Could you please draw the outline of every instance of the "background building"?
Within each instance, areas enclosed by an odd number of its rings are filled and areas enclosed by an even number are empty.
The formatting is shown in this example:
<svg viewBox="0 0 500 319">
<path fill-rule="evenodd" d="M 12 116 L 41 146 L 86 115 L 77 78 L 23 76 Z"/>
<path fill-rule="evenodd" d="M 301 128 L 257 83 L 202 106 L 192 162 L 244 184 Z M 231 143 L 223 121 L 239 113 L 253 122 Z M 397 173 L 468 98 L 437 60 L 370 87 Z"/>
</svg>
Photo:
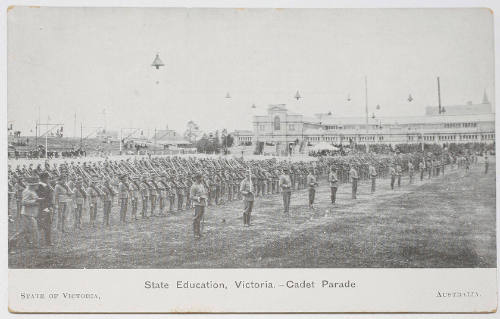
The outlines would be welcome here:
<svg viewBox="0 0 500 319">
<path fill-rule="evenodd" d="M 331 114 L 317 114 L 313 117 L 309 117 L 288 111 L 286 104 L 270 105 L 267 110 L 267 114 L 254 116 L 253 121 L 253 133 L 240 131 L 236 138 L 239 146 L 244 141 L 251 140 L 258 153 L 276 153 L 282 155 L 292 153 L 305 153 L 309 147 L 321 142 L 337 145 L 361 144 L 365 145 L 376 144 L 393 144 L 411 143 L 441 144 L 479 142 L 491 144 L 495 142 L 495 114 L 490 103 L 485 95 L 482 102 L 478 104 L 468 103 L 464 105 L 445 106 L 441 115 L 437 106 L 428 106 L 424 116 L 377 117 L 375 113 L 368 117 L 368 126 L 365 117 L 337 117 Z"/>
</svg>

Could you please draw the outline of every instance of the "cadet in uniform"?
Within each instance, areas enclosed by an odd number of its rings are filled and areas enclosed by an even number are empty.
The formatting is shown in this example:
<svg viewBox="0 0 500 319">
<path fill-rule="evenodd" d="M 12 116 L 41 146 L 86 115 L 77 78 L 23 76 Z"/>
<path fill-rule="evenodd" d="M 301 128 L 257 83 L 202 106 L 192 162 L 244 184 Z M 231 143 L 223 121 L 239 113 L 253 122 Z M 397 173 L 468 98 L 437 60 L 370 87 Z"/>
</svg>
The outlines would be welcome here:
<svg viewBox="0 0 500 319">
<path fill-rule="evenodd" d="M 331 194 L 331 203 L 334 204 L 336 203 L 336 195 L 338 187 L 338 181 L 337 174 L 334 167 L 332 165 L 329 175 L 329 179 Z"/>
<path fill-rule="evenodd" d="M 401 187 L 401 182 L 402 170 L 401 165 L 397 164 L 396 168 L 396 172 L 398 187 Z"/>
<path fill-rule="evenodd" d="M 150 206 L 151 210 L 150 217 L 154 217 L 155 215 L 156 206 L 157 196 L 158 195 L 157 192 L 156 184 L 153 177 L 149 180 L 148 187 L 149 185 L 149 192 Z"/>
<path fill-rule="evenodd" d="M 110 218 L 113 200 L 115 195 L 114 191 L 109 183 L 109 179 L 105 179 L 104 183 L 104 187 L 102 187 L 103 195 L 102 193 L 103 209 L 103 224 L 106 226 L 110 226 Z"/>
<path fill-rule="evenodd" d="M 177 186 L 176 190 L 177 194 L 177 209 L 178 211 L 182 211 L 183 209 L 183 198 L 184 194 L 183 185 L 180 175 L 178 175 Z"/>
<path fill-rule="evenodd" d="M 162 175 L 160 180 L 158 181 L 159 187 L 159 208 L 160 212 L 159 215 L 163 217 L 166 216 L 166 211 L 167 193 L 167 189 L 168 187 L 166 181 L 166 175 Z"/>
<path fill-rule="evenodd" d="M 83 207 L 85 199 L 87 195 L 85 191 L 82 186 L 82 178 L 78 178 L 75 187 L 75 202 L 76 206 L 75 213 L 75 223 L 74 227 L 78 229 L 81 229 L 81 220 L 83 212 Z"/>
<path fill-rule="evenodd" d="M 283 173 L 280 177 L 279 180 L 279 184 L 282 191 L 284 209 L 284 213 L 287 214 L 289 213 L 289 209 L 291 196 L 291 182 L 290 177 L 288 174 L 289 170 L 286 168 L 283 169 Z"/>
<path fill-rule="evenodd" d="M 89 204 L 90 222 L 92 226 L 95 226 L 95 223 L 97 215 L 97 200 L 100 195 L 100 192 L 97 187 L 96 183 L 97 183 L 95 179 L 92 179 L 89 186 L 87 190 L 87 195 L 89 199 Z"/>
<path fill-rule="evenodd" d="M 37 191 L 37 195 L 40 199 L 39 202 L 38 225 L 39 229 L 44 234 L 45 240 L 45 244 L 50 246 L 52 245 L 51 238 L 52 221 L 53 201 L 53 192 L 52 188 L 49 184 L 48 180 L 49 176 L 47 172 L 43 172 L 39 175 L 40 179 L 39 185 Z"/>
<path fill-rule="evenodd" d="M 424 176 L 425 166 L 424 162 L 422 159 L 419 163 L 420 179 L 420 181 L 422 181 Z"/>
<path fill-rule="evenodd" d="M 488 157 L 486 154 L 484 157 L 484 165 L 485 169 L 484 174 L 487 174 L 488 172 L 489 164 Z"/>
<path fill-rule="evenodd" d="M 16 200 L 16 219 L 19 219 L 20 213 L 21 215 L 22 205 L 22 194 L 25 188 L 22 182 L 20 177 L 18 177 L 16 182 L 14 185 L 14 189 Z"/>
<path fill-rule="evenodd" d="M 140 193 L 140 186 L 137 181 L 138 179 L 139 178 L 135 177 L 131 179 L 130 189 L 131 205 L 132 207 L 131 216 L 134 220 L 138 220 L 137 215 L 138 205 L 138 201 Z"/>
<path fill-rule="evenodd" d="M 197 174 L 195 182 L 191 187 L 190 192 L 190 196 L 193 201 L 194 205 L 193 231 L 195 239 L 201 238 L 200 224 L 203 217 L 206 205 L 207 197 L 207 191 L 204 186 L 202 182 L 202 178 L 201 174 Z"/>
<path fill-rule="evenodd" d="M 141 191 L 142 209 L 141 214 L 143 219 L 145 218 L 149 218 L 147 216 L 147 209 L 149 197 L 149 186 L 146 181 L 146 178 L 143 178 L 142 181 L 141 185 L 140 183 Z"/>
<path fill-rule="evenodd" d="M 62 174 L 58 179 L 57 183 L 55 187 L 54 192 L 55 201 L 58 213 L 57 221 L 58 227 L 62 233 L 66 233 L 65 225 L 67 206 L 69 198 L 67 198 L 71 195 L 69 190 L 64 183 L 65 178 Z"/>
<path fill-rule="evenodd" d="M 34 247 L 38 247 L 39 243 L 39 239 L 38 224 L 37 218 L 39 213 L 39 205 L 40 199 L 37 194 L 38 178 L 33 177 L 29 177 L 26 181 L 28 187 L 24 189 L 22 193 L 21 210 L 20 215 L 21 221 L 20 225 L 21 229 L 20 232 L 21 238 L 26 239 L 29 245 Z"/>
<path fill-rule="evenodd" d="M 433 170 L 434 169 L 433 167 L 433 163 L 431 159 L 429 159 L 426 166 L 428 170 L 428 179 L 431 179 Z"/>
<path fill-rule="evenodd" d="M 409 180 L 409 184 L 412 184 L 413 182 L 414 171 L 414 167 L 412 163 L 409 160 L 408 165 Z"/>
<path fill-rule="evenodd" d="M 173 177 L 170 177 L 168 184 L 169 188 L 169 194 L 168 192 L 169 198 L 169 209 L 171 213 L 173 213 L 175 209 L 175 203 L 176 185 L 174 181 L 173 182 Z"/>
<path fill-rule="evenodd" d="M 356 199 L 357 197 L 357 192 L 358 178 L 358 173 L 354 166 L 352 165 L 351 165 L 349 173 L 350 179 L 351 177 L 352 189 L 352 199 Z"/>
<path fill-rule="evenodd" d="M 309 201 L 309 208 L 314 210 L 314 206 L 315 193 L 315 189 L 318 184 L 315 177 L 313 167 L 312 169 L 311 167 L 310 172 L 307 176 L 308 193 Z"/>
<path fill-rule="evenodd" d="M 126 175 L 122 175 L 120 176 L 119 189 L 120 209 L 120 222 L 125 223 L 126 219 L 127 208 L 128 202 L 128 195 L 130 191 L 129 187 L 126 182 Z"/>
<path fill-rule="evenodd" d="M 369 174 L 371 181 L 371 193 L 374 193 L 376 189 L 376 181 L 377 173 L 375 168 L 371 163 L 369 166 Z"/>
<path fill-rule="evenodd" d="M 392 190 L 394 190 L 394 186 L 396 177 L 396 171 L 394 167 L 394 164 L 390 166 L 389 170 L 389 174 L 391 177 L 390 185 Z"/>
<path fill-rule="evenodd" d="M 189 175 L 186 180 L 186 209 L 187 209 L 191 208 L 192 204 L 191 198 L 190 195 L 190 190 L 193 183 L 193 179 L 192 175 Z"/>
<path fill-rule="evenodd" d="M 244 203 L 243 222 L 245 227 L 250 226 L 251 214 L 253 206 L 254 198 L 254 189 L 252 181 L 252 175 L 249 171 L 249 173 L 242 181 L 240 185 L 240 191 L 244 198 Z"/>
</svg>

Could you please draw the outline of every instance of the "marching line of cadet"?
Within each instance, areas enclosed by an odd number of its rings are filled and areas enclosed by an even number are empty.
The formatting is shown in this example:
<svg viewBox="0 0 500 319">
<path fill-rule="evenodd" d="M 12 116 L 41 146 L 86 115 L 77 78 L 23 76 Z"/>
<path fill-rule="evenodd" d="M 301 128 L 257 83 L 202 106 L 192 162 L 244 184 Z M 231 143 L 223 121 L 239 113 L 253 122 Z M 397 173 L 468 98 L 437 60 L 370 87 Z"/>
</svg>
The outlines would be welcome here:
<svg viewBox="0 0 500 319">
<path fill-rule="evenodd" d="M 23 239 L 30 245 L 37 247 L 42 236 L 46 245 L 52 245 L 53 222 L 60 233 L 67 232 L 67 219 L 70 214 L 74 220 L 74 228 L 81 229 L 82 217 L 87 209 L 91 226 L 96 226 L 99 200 L 102 208 L 103 226 L 110 226 L 113 203 L 117 197 L 120 223 L 125 223 L 129 214 L 131 220 L 138 220 L 138 212 L 143 219 L 157 216 L 163 217 L 172 212 L 194 208 L 193 233 L 196 239 L 201 238 L 203 217 L 207 206 L 224 204 L 223 196 L 227 202 L 244 199 L 243 222 L 244 227 L 251 226 L 251 215 L 256 197 L 281 193 L 284 214 L 289 215 L 292 190 L 308 189 L 308 206 L 314 211 L 315 196 L 319 177 L 326 175 L 329 184 L 331 204 L 335 204 L 339 181 L 336 166 L 329 167 L 303 162 L 295 163 L 292 171 L 284 164 L 271 161 L 258 161 L 218 160 L 218 166 L 209 160 L 202 160 L 195 163 L 177 159 L 157 159 L 133 162 L 123 161 L 118 162 L 110 161 L 100 165 L 63 165 L 50 167 L 47 162 L 45 167 L 9 169 L 9 222 L 14 222 L 11 212 L 11 198 L 16 198 L 16 209 L 17 233 L 8 240 Z M 446 164 L 436 160 L 420 160 L 417 169 L 422 181 L 427 173 L 427 178 L 444 174 Z M 395 162 L 389 168 L 391 190 L 401 186 L 402 166 Z M 352 189 L 352 199 L 356 199 L 359 176 L 355 165 L 350 165 L 348 174 Z M 458 168 L 470 169 L 471 163 L 477 163 L 477 156 L 462 156 L 454 161 Z M 371 194 L 376 191 L 377 171 L 374 165 L 368 163 L 368 177 L 371 181 Z M 409 160 L 407 168 L 409 183 L 413 183 L 416 170 Z M 182 174 L 178 172 L 184 164 L 191 170 Z M 485 173 L 488 173 L 488 157 L 484 156 Z M 117 181 L 113 179 L 113 175 L 118 176 Z M 170 175 L 167 171 L 175 171 Z"/>
</svg>

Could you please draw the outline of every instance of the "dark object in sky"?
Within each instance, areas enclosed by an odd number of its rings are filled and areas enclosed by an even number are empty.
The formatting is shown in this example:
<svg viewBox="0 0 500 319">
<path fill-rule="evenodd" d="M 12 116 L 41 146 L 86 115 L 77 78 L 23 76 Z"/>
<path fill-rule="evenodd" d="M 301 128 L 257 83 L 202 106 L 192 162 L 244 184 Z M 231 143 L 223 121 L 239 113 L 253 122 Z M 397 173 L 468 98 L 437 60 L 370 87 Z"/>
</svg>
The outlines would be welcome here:
<svg viewBox="0 0 500 319">
<path fill-rule="evenodd" d="M 256 107 L 256 105 L 254 104 L 252 104 L 251 108 L 255 109 Z"/>
<path fill-rule="evenodd" d="M 296 100 L 300 100 L 298 99 L 302 98 L 298 90 L 297 91 L 294 97 Z"/>
<path fill-rule="evenodd" d="M 231 98 L 230 94 L 229 93 L 228 91 L 225 97 L 226 98 Z"/>
<path fill-rule="evenodd" d="M 351 97 L 350 94 L 348 94 L 347 99 L 348 103 L 349 102 L 351 101 Z"/>
<path fill-rule="evenodd" d="M 413 101 L 413 98 L 411 94 L 409 94 L 408 101 L 411 102 Z"/>
<path fill-rule="evenodd" d="M 381 110 L 379 109 L 381 108 L 379 104 L 377 104 L 376 107 L 377 110 Z"/>
<path fill-rule="evenodd" d="M 164 66 L 164 64 L 160 58 L 158 53 L 157 55 L 156 53 L 156 56 L 152 64 L 151 65 L 157 69 L 158 69 L 162 66 Z"/>
</svg>

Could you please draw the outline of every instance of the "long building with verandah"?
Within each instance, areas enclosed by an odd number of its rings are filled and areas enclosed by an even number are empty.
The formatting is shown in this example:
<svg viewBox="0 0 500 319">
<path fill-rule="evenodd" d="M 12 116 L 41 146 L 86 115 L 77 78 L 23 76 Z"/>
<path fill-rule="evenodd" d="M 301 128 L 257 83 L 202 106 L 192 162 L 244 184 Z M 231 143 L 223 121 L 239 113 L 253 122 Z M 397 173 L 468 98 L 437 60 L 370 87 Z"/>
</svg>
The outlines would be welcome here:
<svg viewBox="0 0 500 319">
<path fill-rule="evenodd" d="M 368 125 L 366 117 L 337 117 L 331 114 L 317 114 L 311 117 L 289 111 L 285 104 L 269 105 L 267 114 L 254 116 L 253 121 L 253 131 L 239 131 L 235 141 L 238 146 L 251 141 L 255 147 L 263 152 L 285 155 L 291 153 L 305 153 L 309 147 L 321 142 L 325 142 L 334 145 L 349 145 L 354 143 L 359 145 L 417 143 L 433 144 L 468 143 L 474 142 L 490 144 L 495 143 L 495 114 L 490 103 L 487 99 L 483 99 L 482 103 L 476 104 L 470 102 L 464 105 L 445 106 L 444 111 L 440 114 L 437 106 L 427 106 L 425 115 L 421 116 L 368 117 Z"/>
</svg>

